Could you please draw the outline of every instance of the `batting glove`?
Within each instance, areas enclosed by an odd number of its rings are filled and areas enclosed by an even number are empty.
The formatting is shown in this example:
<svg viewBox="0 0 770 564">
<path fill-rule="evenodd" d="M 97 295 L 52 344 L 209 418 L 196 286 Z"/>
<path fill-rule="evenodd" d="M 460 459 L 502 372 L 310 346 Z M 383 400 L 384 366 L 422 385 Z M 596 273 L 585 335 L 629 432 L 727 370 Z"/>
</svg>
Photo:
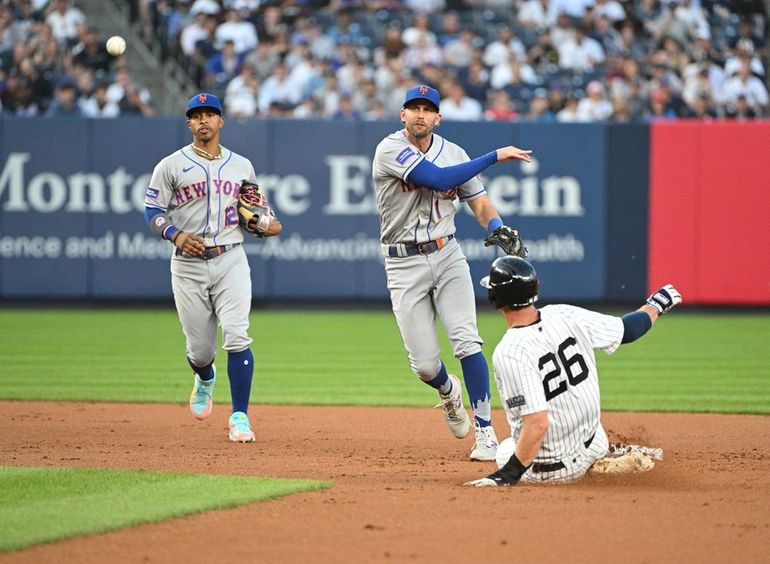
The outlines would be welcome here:
<svg viewBox="0 0 770 564">
<path fill-rule="evenodd" d="M 478 479 L 471 481 L 465 483 L 464 486 L 475 487 L 490 487 L 505 486 L 514 485 L 515 483 L 505 482 L 501 477 L 491 475 L 484 478 Z"/>
<path fill-rule="evenodd" d="M 681 295 L 671 284 L 667 284 L 656 291 L 647 299 L 646 303 L 657 310 L 658 314 L 662 315 L 666 313 L 675 306 L 681 303 L 682 299 Z"/>
</svg>

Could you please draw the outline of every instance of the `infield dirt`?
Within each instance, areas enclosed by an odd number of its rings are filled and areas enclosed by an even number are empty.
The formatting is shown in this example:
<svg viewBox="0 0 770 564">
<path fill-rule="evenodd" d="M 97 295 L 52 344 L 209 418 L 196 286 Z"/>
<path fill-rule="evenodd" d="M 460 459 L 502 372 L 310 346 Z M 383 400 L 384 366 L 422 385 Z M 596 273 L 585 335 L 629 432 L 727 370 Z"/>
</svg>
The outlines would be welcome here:
<svg viewBox="0 0 770 564">
<path fill-rule="evenodd" d="M 97 467 L 319 479 L 334 482 L 330 489 L 50 544 L 0 555 L 0 562 L 175 562 L 470 562 L 770 562 L 770 417 L 702 414 L 605 413 L 602 420 L 610 438 L 664 448 L 665 460 L 648 473 L 618 476 L 589 476 L 572 485 L 473 489 L 460 484 L 493 471 L 495 464 L 468 461 L 473 439 L 453 439 L 439 410 L 391 408 L 252 406 L 251 417 L 258 442 L 235 445 L 227 441 L 227 406 L 217 404 L 211 417 L 203 422 L 194 421 L 186 406 L 33 402 L 0 402 L 4 426 L 0 447 L 3 465 Z M 501 411 L 494 412 L 498 437 L 504 437 L 508 429 Z"/>
</svg>

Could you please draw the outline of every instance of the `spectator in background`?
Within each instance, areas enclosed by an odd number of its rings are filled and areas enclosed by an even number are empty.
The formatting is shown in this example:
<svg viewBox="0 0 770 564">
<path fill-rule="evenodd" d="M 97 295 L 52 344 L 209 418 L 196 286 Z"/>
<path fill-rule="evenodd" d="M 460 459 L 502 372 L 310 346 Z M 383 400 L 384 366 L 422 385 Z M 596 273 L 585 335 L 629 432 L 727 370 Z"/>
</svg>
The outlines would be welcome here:
<svg viewBox="0 0 770 564">
<path fill-rule="evenodd" d="M 386 29 L 382 41 L 373 51 L 373 59 L 376 66 L 380 66 L 385 65 L 388 60 L 394 58 L 400 57 L 406 47 L 401 37 L 402 33 L 401 26 L 393 21 Z"/>
<path fill-rule="evenodd" d="M 462 68 L 458 70 L 458 78 L 469 96 L 477 100 L 485 100 L 487 96 L 487 92 L 489 88 L 489 73 L 480 61 L 477 52 L 467 68 Z"/>
<path fill-rule="evenodd" d="M 749 67 L 751 73 L 758 77 L 765 77 L 765 68 L 760 58 L 754 53 L 752 44 L 748 43 L 743 44 L 739 43 L 733 55 L 726 60 L 724 66 L 724 73 L 727 78 L 734 77 L 738 72 L 741 66 L 745 64 Z"/>
<path fill-rule="evenodd" d="M 762 57 L 768 57 L 767 48 L 765 39 L 755 32 L 755 26 L 752 19 L 744 17 L 740 21 L 737 34 L 729 37 L 727 46 L 732 54 L 736 54 L 739 48 L 746 51 L 757 54 Z"/>
<path fill-rule="evenodd" d="M 197 42 L 204 40 L 212 39 L 212 34 L 216 27 L 216 19 L 200 11 L 195 13 L 195 17 L 194 21 L 183 28 L 180 34 L 180 47 L 183 54 L 192 59 L 195 55 Z"/>
<path fill-rule="evenodd" d="M 404 62 L 408 69 L 416 69 L 427 64 L 438 66 L 443 65 L 443 52 L 437 44 L 429 40 L 429 36 L 424 35 L 418 35 L 415 39 L 404 51 Z"/>
<path fill-rule="evenodd" d="M 126 67 L 121 67 L 116 71 L 114 81 L 109 85 L 106 96 L 109 101 L 116 103 L 122 108 L 122 102 L 127 95 L 129 88 L 135 88 L 142 100 L 143 104 L 149 106 L 151 99 L 151 93 L 145 88 L 140 86 L 135 83 L 131 71 Z"/>
<path fill-rule="evenodd" d="M 556 121 L 560 123 L 575 123 L 580 121 L 577 110 L 578 106 L 579 96 L 578 94 L 571 94 L 566 98 L 564 107 L 556 114 Z"/>
<path fill-rule="evenodd" d="M 612 101 L 612 114 L 609 119 L 609 122 L 614 123 L 629 123 L 634 120 L 634 116 L 632 115 L 630 107 L 626 99 L 622 97 L 615 97 Z"/>
<path fill-rule="evenodd" d="M 251 117 L 257 115 L 258 111 L 258 107 L 257 103 L 259 88 L 259 80 L 251 65 L 245 64 L 241 66 L 240 74 L 232 79 L 229 83 L 226 88 L 224 100 L 226 108 L 226 114 L 230 117 Z"/>
<path fill-rule="evenodd" d="M 544 88 L 539 88 L 535 90 L 532 100 L 531 100 L 529 110 L 524 118 L 526 121 L 544 123 L 552 123 L 556 121 L 556 116 L 551 109 L 549 101 L 548 93 Z"/>
<path fill-rule="evenodd" d="M 155 111 L 150 102 L 149 96 L 147 97 L 143 96 L 143 89 L 134 84 L 130 84 L 126 89 L 126 93 L 119 103 L 120 113 L 125 116 L 130 116 L 151 117 L 155 115 Z"/>
<path fill-rule="evenodd" d="M 32 93 L 32 89 L 26 78 L 17 73 L 13 73 L 7 77 L 3 88 L 0 89 L 0 108 L 2 108 L 2 113 L 22 117 L 34 117 L 40 115 L 40 109 L 33 97 Z"/>
<path fill-rule="evenodd" d="M 437 13 L 443 11 L 446 6 L 446 0 L 403 0 L 404 7 L 416 12 L 421 12 L 426 14 L 431 13 Z"/>
<path fill-rule="evenodd" d="M 335 24 L 330 27 L 326 33 L 332 40 L 336 46 L 343 43 L 358 46 L 362 45 L 366 42 L 361 26 L 357 23 L 353 21 L 351 10 L 342 10 L 337 12 Z"/>
<path fill-rule="evenodd" d="M 527 55 L 525 46 L 520 39 L 516 37 L 511 27 L 507 25 L 502 25 L 498 28 L 496 40 L 491 42 L 484 48 L 482 61 L 484 65 L 491 68 L 501 64 L 507 63 L 510 59 L 509 55 L 513 53 L 518 61 L 522 62 L 526 61 Z"/>
<path fill-rule="evenodd" d="M 230 8 L 225 11 L 225 21 L 218 25 L 215 32 L 216 45 L 220 48 L 224 48 L 224 44 L 228 41 L 232 42 L 236 54 L 241 55 L 257 47 L 258 39 L 256 28 L 253 23 L 244 20 L 237 9 Z"/>
<path fill-rule="evenodd" d="M 273 70 L 273 74 L 264 81 L 261 88 L 258 103 L 259 110 L 261 114 L 268 114 L 272 104 L 279 108 L 287 111 L 292 109 L 302 100 L 302 92 L 290 79 L 286 68 L 283 63 L 278 63 Z M 275 114 L 276 108 L 273 109 Z"/>
<path fill-rule="evenodd" d="M 616 0 L 595 0 L 592 13 L 592 17 L 597 21 L 603 18 L 607 18 L 611 23 L 619 22 L 627 18 L 626 13 L 621 3 Z"/>
<path fill-rule="evenodd" d="M 63 45 L 67 47 L 73 46 L 76 42 L 80 31 L 80 27 L 85 25 L 86 19 L 84 15 L 81 11 L 70 4 L 69 0 L 52 0 L 46 19 L 46 23 L 50 26 L 54 38 Z"/>
<path fill-rule="evenodd" d="M 490 74 L 490 87 L 497 89 L 501 89 L 510 87 L 515 88 L 519 88 L 525 85 L 531 85 L 537 83 L 537 76 L 533 68 L 525 62 L 521 63 L 514 52 L 510 52 L 508 56 L 508 60 L 493 67 Z"/>
<path fill-rule="evenodd" d="M 417 43 L 418 39 L 423 38 L 424 45 L 433 45 L 437 44 L 437 38 L 434 32 L 430 28 L 430 20 L 428 14 L 424 12 L 417 12 L 414 17 L 413 25 L 405 29 L 402 33 L 402 41 L 407 47 L 411 47 Z"/>
<path fill-rule="evenodd" d="M 243 63 L 243 55 L 237 52 L 234 42 L 230 39 L 226 39 L 222 45 L 222 49 L 209 58 L 206 66 L 204 82 L 205 80 L 206 90 L 224 90 L 229 82 L 240 73 Z"/>
<path fill-rule="evenodd" d="M 81 99 L 81 111 L 85 117 L 96 118 L 113 118 L 120 115 L 120 107 L 115 103 L 110 101 L 107 96 L 107 91 L 109 84 L 107 81 L 101 81 L 96 84 L 92 94 L 89 97 Z"/>
<path fill-rule="evenodd" d="M 484 112 L 484 118 L 488 121 L 518 121 L 519 115 L 509 93 L 505 90 L 494 90 L 489 95 L 490 101 L 489 105 Z"/>
<path fill-rule="evenodd" d="M 476 49 L 475 44 L 475 34 L 470 30 L 463 30 L 456 39 L 449 41 L 444 45 L 443 52 L 443 57 L 445 64 L 455 69 L 459 69 L 467 67 L 472 60 Z"/>
<path fill-rule="evenodd" d="M 585 122 L 605 122 L 609 119 L 613 112 L 613 107 L 611 102 L 606 99 L 603 85 L 597 81 L 592 81 L 588 83 L 586 90 L 587 96 L 581 99 L 578 104 L 577 111 L 578 121 Z"/>
<path fill-rule="evenodd" d="M 456 11 L 450 11 L 442 14 L 439 33 L 437 35 L 437 41 L 440 47 L 445 49 L 447 45 L 459 39 L 462 31 L 461 26 L 460 19 Z"/>
<path fill-rule="evenodd" d="M 343 93 L 340 97 L 338 107 L 332 116 L 333 119 L 338 120 L 358 120 L 363 118 L 363 114 L 354 107 L 351 95 L 347 93 Z"/>
<path fill-rule="evenodd" d="M 737 96 L 735 103 L 728 105 L 725 109 L 725 116 L 727 119 L 731 119 L 739 121 L 744 121 L 757 118 L 758 116 L 757 112 L 750 107 L 747 101 L 746 96 L 741 94 Z"/>
<path fill-rule="evenodd" d="M 669 120 L 677 118 L 677 114 L 671 105 L 668 93 L 663 88 L 659 88 L 651 92 L 647 110 L 643 115 L 644 121 Z"/>
<path fill-rule="evenodd" d="M 452 82 L 448 88 L 448 95 L 440 101 L 441 115 L 442 120 L 461 121 L 478 121 L 483 119 L 483 110 L 480 102 L 467 96 L 463 87 L 459 82 Z"/>
<path fill-rule="evenodd" d="M 551 23 L 548 19 L 548 10 L 549 0 L 526 0 L 522 5 L 517 14 L 517 18 L 518 22 L 522 27 L 535 30 L 539 32 L 545 31 Z"/>
<path fill-rule="evenodd" d="M 702 120 L 703 121 L 711 121 L 717 117 L 717 113 L 710 97 L 705 94 L 699 94 L 692 103 L 687 105 L 682 117 L 686 118 Z"/>
<path fill-rule="evenodd" d="M 113 61 L 112 57 L 108 54 L 100 37 L 98 32 L 95 28 L 89 27 L 83 32 L 81 42 L 77 44 L 72 51 L 74 64 L 80 66 L 88 68 L 98 76 L 103 77 L 110 72 Z"/>
<path fill-rule="evenodd" d="M 575 27 L 574 34 L 574 38 L 566 40 L 558 49 L 559 55 L 559 64 L 560 68 L 580 72 L 591 72 L 600 64 L 605 61 L 605 52 L 601 45 L 595 40 L 587 36 L 587 30 L 583 26 Z"/>
<path fill-rule="evenodd" d="M 82 113 L 77 99 L 78 95 L 74 80 L 66 76 L 56 88 L 54 101 L 49 108 L 46 114 L 49 117 L 82 117 Z"/>
<path fill-rule="evenodd" d="M 768 97 L 768 90 L 762 81 L 751 74 L 750 66 L 750 62 L 744 62 L 739 69 L 737 75 L 727 79 L 724 84 L 719 95 L 720 102 L 727 106 L 734 106 L 740 96 L 743 96 L 747 105 L 758 115 L 762 115 L 767 110 L 769 102 Z"/>
</svg>

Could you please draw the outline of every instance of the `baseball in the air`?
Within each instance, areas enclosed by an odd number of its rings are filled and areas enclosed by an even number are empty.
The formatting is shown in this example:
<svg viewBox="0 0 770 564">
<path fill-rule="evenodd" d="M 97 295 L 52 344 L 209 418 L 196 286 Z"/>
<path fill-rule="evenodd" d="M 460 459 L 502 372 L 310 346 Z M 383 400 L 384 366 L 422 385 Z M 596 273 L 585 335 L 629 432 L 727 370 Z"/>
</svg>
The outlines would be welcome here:
<svg viewBox="0 0 770 564">
<path fill-rule="evenodd" d="M 126 41 L 120 36 L 115 35 L 109 38 L 106 43 L 106 49 L 109 54 L 114 56 L 118 56 L 124 53 L 126 46 Z"/>
</svg>

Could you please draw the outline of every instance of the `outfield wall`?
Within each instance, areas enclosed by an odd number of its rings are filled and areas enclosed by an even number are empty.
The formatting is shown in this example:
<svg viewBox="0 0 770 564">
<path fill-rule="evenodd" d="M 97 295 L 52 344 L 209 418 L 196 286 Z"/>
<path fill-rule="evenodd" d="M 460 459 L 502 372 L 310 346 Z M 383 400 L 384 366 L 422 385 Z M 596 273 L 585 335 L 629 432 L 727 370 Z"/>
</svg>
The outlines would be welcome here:
<svg viewBox="0 0 770 564">
<path fill-rule="evenodd" d="M 506 144 L 534 149 L 534 163 L 496 164 L 483 175 L 490 196 L 507 224 L 519 227 L 542 278 L 542 298 L 551 301 L 636 301 L 668 270 L 688 283 L 698 279 L 701 253 L 692 258 L 693 241 L 714 231 L 713 214 L 693 214 L 683 200 L 702 201 L 699 191 L 712 154 L 707 150 L 693 158 L 671 157 L 671 147 L 660 149 L 671 137 L 674 148 L 691 153 L 687 142 L 708 137 L 706 124 L 695 124 L 670 132 L 664 127 L 635 126 L 443 123 L 439 133 L 462 144 L 472 157 Z M 183 119 L 60 120 L 0 120 L 0 296 L 6 299 L 163 299 L 171 296 L 169 269 L 170 243 L 153 238 L 143 221 L 143 198 L 154 164 L 161 158 L 191 140 Z M 383 300 L 388 296 L 378 240 L 378 222 L 370 175 L 371 156 L 381 137 L 399 128 L 398 122 L 227 121 L 223 134 L 224 145 L 250 158 L 285 228 L 282 236 L 266 240 L 248 239 L 251 266 L 255 299 L 300 299 Z M 731 288 L 732 294 L 698 286 L 691 303 L 770 303 L 767 260 L 743 269 L 743 276 L 765 282 Z M 458 216 L 458 236 L 469 259 L 475 280 L 484 275 L 497 252 L 480 244 L 483 232 L 465 206 Z M 742 167 L 766 161 L 770 122 L 757 125 L 731 125 L 731 153 L 742 155 Z M 743 245 L 753 230 L 756 243 L 767 228 L 737 218 L 718 230 L 719 244 L 727 244 L 737 228 Z M 748 170 L 732 190 L 734 197 L 751 185 L 748 201 L 762 196 L 751 181 L 764 169 Z M 737 177 L 721 173 L 706 183 L 711 195 Z M 668 241 L 675 226 L 684 225 L 687 236 Z"/>
</svg>

